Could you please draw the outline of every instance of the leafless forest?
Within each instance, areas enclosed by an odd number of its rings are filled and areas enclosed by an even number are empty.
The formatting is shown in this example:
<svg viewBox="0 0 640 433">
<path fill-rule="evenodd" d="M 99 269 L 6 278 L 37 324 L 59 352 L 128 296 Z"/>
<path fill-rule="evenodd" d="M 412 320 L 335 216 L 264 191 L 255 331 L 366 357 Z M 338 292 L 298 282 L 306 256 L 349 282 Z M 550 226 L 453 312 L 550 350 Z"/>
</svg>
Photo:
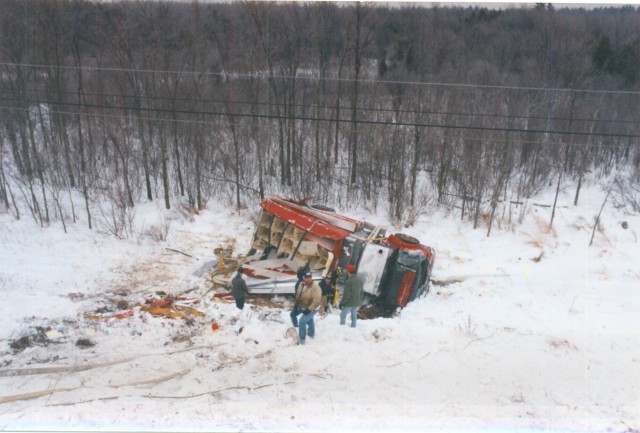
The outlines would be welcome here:
<svg viewBox="0 0 640 433">
<path fill-rule="evenodd" d="M 275 192 L 295 197 L 314 196 L 316 202 L 345 207 L 349 203 L 387 211 L 394 222 L 409 224 L 433 206 L 444 206 L 490 233 L 493 221 L 516 220 L 526 212 L 529 197 L 539 189 L 571 184 L 578 202 L 582 178 L 590 173 L 608 180 L 619 204 L 638 210 L 640 175 L 640 9 L 632 8 L 565 9 L 547 4 L 503 10 L 464 7 L 382 6 L 373 3 L 161 2 L 143 1 L 109 2 L 50 0 L 0 0 L 0 212 L 36 219 L 40 224 L 80 222 L 91 227 L 98 218 L 109 220 L 114 233 L 125 237 L 128 212 L 139 201 L 157 200 L 167 208 L 186 206 L 197 212 L 213 198 L 241 208 Z M 18 197 L 29 203 L 30 215 L 19 212 Z"/>
</svg>

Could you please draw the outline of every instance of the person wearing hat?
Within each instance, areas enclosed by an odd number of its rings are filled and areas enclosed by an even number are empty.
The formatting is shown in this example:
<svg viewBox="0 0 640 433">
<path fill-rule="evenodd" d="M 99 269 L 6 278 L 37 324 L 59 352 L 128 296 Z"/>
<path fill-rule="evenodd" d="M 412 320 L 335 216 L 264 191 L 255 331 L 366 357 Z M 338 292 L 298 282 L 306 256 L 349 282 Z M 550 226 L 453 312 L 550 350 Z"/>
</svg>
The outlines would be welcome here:
<svg viewBox="0 0 640 433">
<path fill-rule="evenodd" d="M 332 286 L 331 282 L 332 278 L 331 273 L 324 276 L 323 280 L 318 283 L 320 287 L 322 292 L 321 303 L 319 311 L 320 316 L 326 314 L 326 309 L 331 309 L 331 305 L 328 305 L 327 300 L 330 294 Z"/>
<path fill-rule="evenodd" d="M 294 306 L 291 316 L 293 324 L 299 328 L 299 340 L 297 344 L 304 345 L 307 334 L 313 339 L 315 336 L 315 328 L 314 317 L 320 304 L 322 295 L 322 291 L 319 285 L 313 281 L 311 272 L 306 272 L 302 283 L 296 295 Z M 298 325 L 297 314 L 303 313 Z"/>
<path fill-rule="evenodd" d="M 341 313 L 340 314 L 340 324 L 345 326 L 347 314 L 351 313 L 351 327 L 356 328 L 357 312 L 363 300 L 363 282 L 356 274 L 356 269 L 354 265 L 351 264 L 346 266 L 347 275 L 347 279 L 344 286 L 344 290 L 342 298 L 340 302 Z"/>
</svg>

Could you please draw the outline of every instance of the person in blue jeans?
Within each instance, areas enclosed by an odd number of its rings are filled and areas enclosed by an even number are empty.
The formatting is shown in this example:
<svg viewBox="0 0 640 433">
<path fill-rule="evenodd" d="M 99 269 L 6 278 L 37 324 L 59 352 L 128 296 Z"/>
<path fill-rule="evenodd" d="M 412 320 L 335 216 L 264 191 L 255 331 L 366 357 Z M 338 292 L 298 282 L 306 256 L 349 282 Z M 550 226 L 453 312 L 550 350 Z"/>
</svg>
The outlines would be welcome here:
<svg viewBox="0 0 640 433">
<path fill-rule="evenodd" d="M 347 274 L 347 279 L 344 286 L 344 291 L 339 305 L 341 309 L 340 320 L 340 325 L 345 325 L 347 314 L 351 313 L 351 327 L 355 328 L 357 320 L 357 312 L 363 300 L 363 282 L 356 274 L 356 269 L 354 265 L 347 265 L 346 268 Z"/>
<path fill-rule="evenodd" d="M 291 314 L 292 320 L 296 326 L 297 316 L 293 316 L 297 309 L 302 312 L 302 316 L 299 322 L 299 341 L 297 343 L 304 346 L 307 334 L 313 339 L 315 336 L 315 327 L 314 318 L 321 301 L 322 291 L 318 284 L 314 282 L 310 272 L 306 272 L 302 283 L 299 287 L 295 298 L 294 309 Z"/>
</svg>

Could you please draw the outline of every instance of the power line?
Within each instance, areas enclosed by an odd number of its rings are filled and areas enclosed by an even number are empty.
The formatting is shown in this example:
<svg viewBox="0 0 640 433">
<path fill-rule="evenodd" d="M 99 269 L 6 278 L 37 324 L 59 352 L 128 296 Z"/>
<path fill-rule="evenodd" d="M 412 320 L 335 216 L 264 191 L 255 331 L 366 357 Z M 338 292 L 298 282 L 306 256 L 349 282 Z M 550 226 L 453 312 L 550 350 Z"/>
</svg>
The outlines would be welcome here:
<svg viewBox="0 0 640 433">
<path fill-rule="evenodd" d="M 573 93 L 584 93 L 626 95 L 640 95 L 640 91 L 583 89 L 559 88 L 522 86 L 512 86 L 454 83 L 395 80 L 382 80 L 361 78 L 357 80 L 353 78 L 324 77 L 299 75 L 274 75 L 265 73 L 259 74 L 234 73 L 205 71 L 186 71 L 128 68 L 99 67 L 85 66 L 50 65 L 45 64 L 0 62 L 0 66 L 63 69 L 77 70 L 77 69 L 108 72 L 124 72 L 190 75 L 213 76 L 227 78 L 251 78 L 316 80 L 369 83 L 382 84 L 398 84 L 422 86 L 447 87 L 452 87 L 474 89 L 484 89 L 530 91 Z"/>
<path fill-rule="evenodd" d="M 122 110 L 136 112 L 147 112 L 212 116 L 239 118 L 250 118 L 276 120 L 286 120 L 316 122 L 337 122 L 351 124 L 375 125 L 401 127 L 436 128 L 445 129 L 502 132 L 515 132 L 531 134 L 538 134 L 568 136 L 585 136 L 631 138 L 640 138 L 640 134 L 628 134 L 599 132 L 567 131 L 536 129 L 513 128 L 442 124 L 407 122 L 393 122 L 377 120 L 359 119 L 355 120 L 349 119 L 325 118 L 318 118 L 302 116 L 293 116 L 265 114 L 226 112 L 218 111 L 183 110 L 127 106 L 129 105 L 111 105 L 63 102 L 57 101 L 40 100 L 38 101 L 23 101 L 29 104 L 36 103 L 72 107 L 114 110 Z M 7 100 L 7 98 L 0 98 L 0 100 Z"/>
<path fill-rule="evenodd" d="M 545 140 L 530 140 L 519 138 L 508 138 L 510 139 L 492 137 L 491 139 L 479 137 L 475 136 L 457 136 L 456 139 L 495 143 L 503 143 L 507 142 L 521 144 L 546 145 L 549 143 Z M 158 121 L 182 124 L 215 125 L 219 123 L 209 120 L 195 120 L 136 116 L 136 119 L 158 122 Z M 111 115 L 76 111 L 48 110 L 48 113 L 54 114 L 79 115 L 86 117 L 102 118 L 107 119 L 122 119 L 122 115 Z M 581 148 L 588 147 L 597 147 L 602 145 L 598 143 L 582 142 L 573 142 L 571 143 L 563 143 L 564 146 Z M 607 144 L 606 148 L 624 149 L 628 147 L 640 147 L 640 143 L 634 144 L 629 143 L 624 145 L 620 144 Z M 234 123 L 227 121 L 226 124 L 241 128 L 254 128 L 255 124 L 238 123 Z M 24 108 L 14 107 L 0 106 L 0 110 L 24 111 Z M 319 130 L 327 132 L 335 132 L 331 127 L 318 127 Z M 367 134 L 362 131 L 361 134 Z"/>
<path fill-rule="evenodd" d="M 384 113 L 388 113 L 393 114 L 397 113 L 417 115 L 476 117 L 483 117 L 510 120 L 535 120 L 547 122 L 548 120 L 563 122 L 568 121 L 575 122 L 590 122 L 620 124 L 630 124 L 635 125 L 639 123 L 634 120 L 600 119 L 576 118 L 536 116 L 493 114 L 461 112 L 448 112 L 416 110 L 411 110 L 407 109 L 397 110 L 386 108 L 378 108 L 362 107 L 357 110 L 361 112 Z M 176 101 L 183 102 L 210 103 L 228 103 L 234 105 L 280 107 L 290 106 L 296 108 L 307 108 L 312 109 L 316 108 L 333 111 L 337 110 L 337 106 L 310 104 L 286 104 L 279 102 L 264 102 L 242 101 L 237 100 L 229 101 L 213 99 L 193 98 L 185 98 L 165 96 L 137 95 L 89 92 L 83 92 L 83 95 L 97 97 L 96 99 L 114 99 L 118 98 L 127 99 L 137 99 L 167 101 L 172 102 Z M 79 92 L 63 91 L 55 91 L 56 94 L 77 96 Z M 27 93 L 39 95 L 38 89 L 28 89 Z M 13 98 L 14 102 L 20 99 Z"/>
</svg>

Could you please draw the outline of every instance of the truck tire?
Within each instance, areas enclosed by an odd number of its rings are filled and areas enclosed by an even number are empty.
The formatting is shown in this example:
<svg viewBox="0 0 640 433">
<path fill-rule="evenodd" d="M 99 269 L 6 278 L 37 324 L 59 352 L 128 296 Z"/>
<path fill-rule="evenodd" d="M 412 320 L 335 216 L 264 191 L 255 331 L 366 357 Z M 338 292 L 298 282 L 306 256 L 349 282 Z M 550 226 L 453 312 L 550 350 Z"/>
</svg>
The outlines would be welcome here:
<svg viewBox="0 0 640 433">
<path fill-rule="evenodd" d="M 413 244 L 416 245 L 420 243 L 419 240 L 414 237 L 402 233 L 398 233 L 394 235 L 402 241 L 409 244 Z"/>
<path fill-rule="evenodd" d="M 401 233 L 397 233 L 389 236 L 388 239 L 389 244 L 398 248 L 403 248 L 414 249 L 420 244 L 419 240 L 411 236 Z"/>
</svg>

